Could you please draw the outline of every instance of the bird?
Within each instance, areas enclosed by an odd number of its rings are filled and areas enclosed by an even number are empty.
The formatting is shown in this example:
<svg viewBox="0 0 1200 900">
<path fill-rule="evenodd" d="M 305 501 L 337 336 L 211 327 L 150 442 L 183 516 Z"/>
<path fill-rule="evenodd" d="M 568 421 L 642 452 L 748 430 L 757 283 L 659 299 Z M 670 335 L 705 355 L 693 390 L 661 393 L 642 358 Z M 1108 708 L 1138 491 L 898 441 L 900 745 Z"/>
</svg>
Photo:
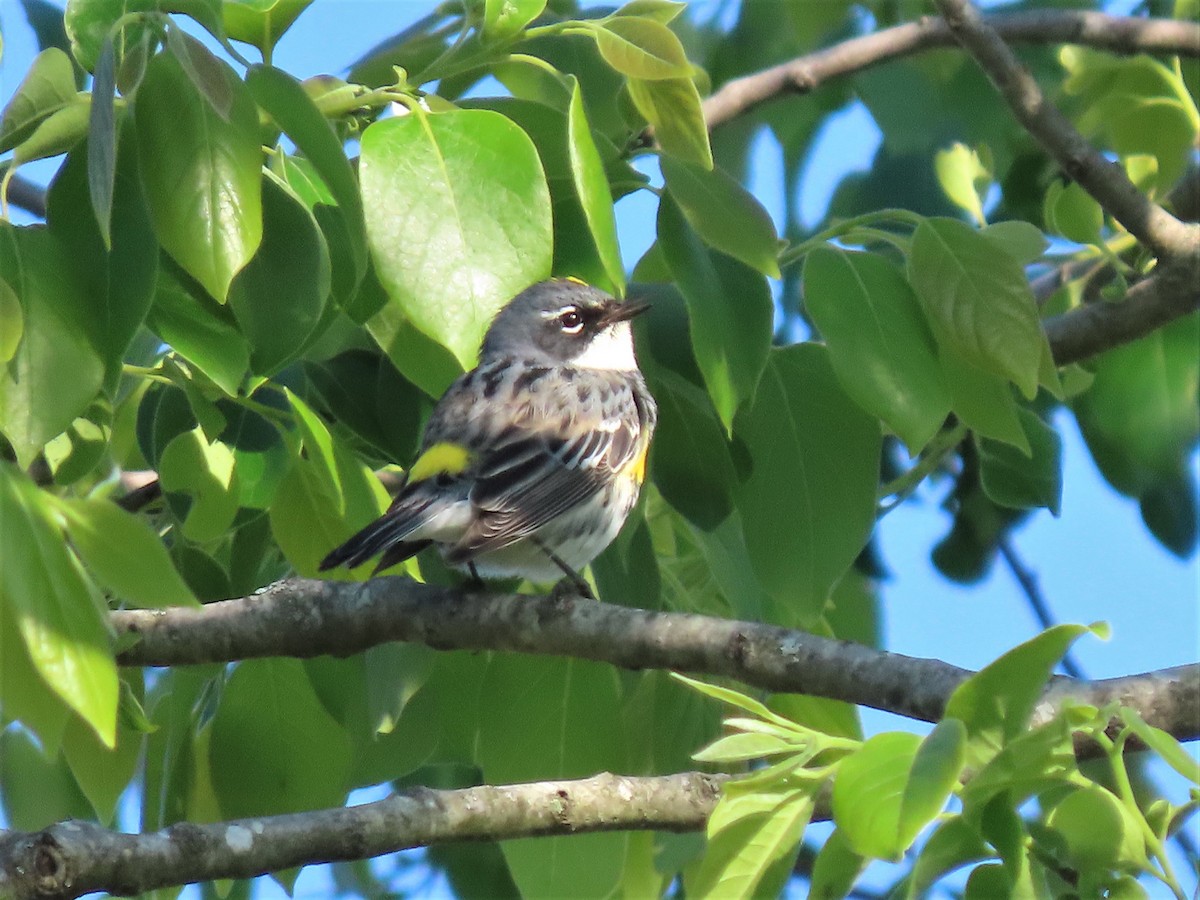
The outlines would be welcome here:
<svg viewBox="0 0 1200 900">
<path fill-rule="evenodd" d="M 650 307 L 643 301 L 618 299 L 575 278 L 542 281 L 524 289 L 499 310 L 485 333 L 476 367 L 457 378 L 437 402 L 427 422 L 417 456 L 388 510 L 324 558 L 319 569 L 354 568 L 377 556 L 376 575 L 434 544 L 447 564 L 474 579 L 519 577 L 593 596 L 580 572 L 613 541 L 637 500 L 646 471 L 647 456 L 658 413 L 635 356 L 631 321 Z"/>
</svg>

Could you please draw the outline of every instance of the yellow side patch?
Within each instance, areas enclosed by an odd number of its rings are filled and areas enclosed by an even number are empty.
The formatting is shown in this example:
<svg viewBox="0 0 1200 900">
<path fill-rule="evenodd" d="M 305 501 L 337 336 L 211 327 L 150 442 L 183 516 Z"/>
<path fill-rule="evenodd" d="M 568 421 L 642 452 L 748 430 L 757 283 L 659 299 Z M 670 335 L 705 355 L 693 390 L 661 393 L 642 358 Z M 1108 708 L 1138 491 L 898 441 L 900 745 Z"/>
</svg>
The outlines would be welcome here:
<svg viewBox="0 0 1200 900">
<path fill-rule="evenodd" d="M 440 442 L 431 446 L 415 461 L 408 474 L 409 483 L 414 483 L 444 474 L 451 476 L 461 474 L 468 466 L 470 459 L 470 452 L 463 446 L 448 442 Z"/>
<path fill-rule="evenodd" d="M 640 485 L 644 480 L 646 469 L 646 465 L 649 448 L 649 442 L 646 442 L 641 449 L 637 456 L 625 467 L 624 474 L 631 478 Z"/>
<path fill-rule="evenodd" d="M 585 286 L 588 286 L 588 283 L 581 279 L 574 276 L 565 276 L 563 280 Z"/>
</svg>

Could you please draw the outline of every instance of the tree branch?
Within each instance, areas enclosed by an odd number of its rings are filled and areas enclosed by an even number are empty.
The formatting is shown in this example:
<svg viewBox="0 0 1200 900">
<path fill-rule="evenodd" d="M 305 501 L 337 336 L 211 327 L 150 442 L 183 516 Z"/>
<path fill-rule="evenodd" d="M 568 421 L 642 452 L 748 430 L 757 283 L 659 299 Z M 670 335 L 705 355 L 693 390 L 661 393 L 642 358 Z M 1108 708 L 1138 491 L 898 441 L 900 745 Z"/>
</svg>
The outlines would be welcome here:
<svg viewBox="0 0 1200 900">
<path fill-rule="evenodd" d="M 859 37 L 728 82 L 702 103 L 706 121 L 710 131 L 765 102 L 784 95 L 808 93 L 832 78 L 852 74 L 882 63 L 935 48 L 955 46 L 957 41 L 944 20 L 932 16 Z M 1013 14 L 989 16 L 985 19 L 1005 39 L 1016 43 L 1045 44 L 1073 43 L 1122 54 L 1151 53 L 1200 56 L 1200 25 L 1183 21 L 1112 16 L 1088 11 L 1045 10 Z"/>
<path fill-rule="evenodd" d="M 1162 260 L 1186 259 L 1193 274 L 1200 270 L 1200 228 L 1184 224 L 1137 189 L 1120 166 L 1104 157 L 1076 130 L 1071 122 L 1045 97 L 1033 76 L 1018 60 L 997 32 L 968 0 L 936 0 L 944 19 L 957 40 L 976 60 L 1002 95 L 1019 122 L 1059 164 L 1065 173 L 1080 184 L 1117 221 Z"/>
<path fill-rule="evenodd" d="M 344 656 L 393 640 L 420 642 L 438 649 L 499 650 L 590 659 L 629 669 L 657 668 L 728 677 L 770 691 L 803 693 L 867 706 L 926 721 L 940 720 L 950 694 L 971 672 L 938 660 L 915 658 L 774 626 L 684 613 L 653 612 L 577 598 L 468 593 L 393 576 L 357 583 L 293 579 L 279 582 L 250 597 L 212 603 L 200 608 L 115 611 L 110 618 L 118 636 L 139 638 L 117 657 L 121 665 L 162 666 L 216 662 L 279 655 L 307 658 L 325 654 Z M 1053 710 L 1069 696 L 1086 695 L 1088 703 L 1101 693 L 1141 691 L 1138 707 L 1148 722 L 1184 740 L 1200 737 L 1200 664 L 1107 681 L 1055 680 L 1048 695 Z"/>
<path fill-rule="evenodd" d="M 98 890 L 126 897 L 156 888 L 224 878 L 246 878 L 307 864 L 361 859 L 437 842 L 483 840 L 621 830 L 693 831 L 703 828 L 727 776 L 691 772 L 661 777 L 637 777 L 602 774 L 581 780 L 443 790 L 417 788 L 365 805 L 210 824 L 179 823 L 153 834 L 121 834 L 84 821 L 58 823 L 38 833 L 0 832 L 0 896 L 17 900 L 67 900 Z"/>
</svg>

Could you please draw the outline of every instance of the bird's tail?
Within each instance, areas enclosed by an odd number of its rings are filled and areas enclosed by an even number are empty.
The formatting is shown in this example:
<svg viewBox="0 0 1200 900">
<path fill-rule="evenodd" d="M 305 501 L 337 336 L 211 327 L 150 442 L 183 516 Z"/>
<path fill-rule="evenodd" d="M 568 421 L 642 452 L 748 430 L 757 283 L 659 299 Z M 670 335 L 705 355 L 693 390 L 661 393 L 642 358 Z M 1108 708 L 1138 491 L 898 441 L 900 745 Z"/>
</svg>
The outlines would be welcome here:
<svg viewBox="0 0 1200 900">
<path fill-rule="evenodd" d="M 413 516 L 388 513 L 369 524 L 326 556 L 319 565 L 319 572 L 342 566 L 353 569 L 375 556 L 383 553 L 383 558 L 376 572 L 406 560 L 430 544 L 428 540 L 405 540 L 414 530 Z"/>
</svg>

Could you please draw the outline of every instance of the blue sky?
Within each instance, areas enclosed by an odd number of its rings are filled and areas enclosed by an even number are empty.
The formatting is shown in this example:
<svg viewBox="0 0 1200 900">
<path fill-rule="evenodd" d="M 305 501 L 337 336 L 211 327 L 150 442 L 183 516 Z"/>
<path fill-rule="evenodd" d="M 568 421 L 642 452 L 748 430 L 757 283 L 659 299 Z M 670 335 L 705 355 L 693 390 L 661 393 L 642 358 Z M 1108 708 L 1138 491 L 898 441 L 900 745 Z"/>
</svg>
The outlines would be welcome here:
<svg viewBox="0 0 1200 900">
<path fill-rule="evenodd" d="M 1035 573 L 1059 622 L 1107 621 L 1112 627 L 1111 641 L 1083 638 L 1073 652 L 1090 677 L 1110 677 L 1196 661 L 1200 642 L 1200 564 L 1195 557 L 1181 562 L 1154 542 L 1141 522 L 1136 503 L 1117 495 L 1103 482 L 1070 415 L 1062 411 L 1056 421 L 1064 440 L 1064 492 L 1061 519 L 1042 511 L 1033 514 L 1013 537 L 1022 559 Z M 877 532 L 883 556 L 894 577 L 883 586 L 884 647 L 906 655 L 936 657 L 963 667 L 978 668 L 1040 630 L 1014 578 L 999 561 L 981 584 L 963 587 L 948 582 L 933 569 L 928 552 L 950 525 L 940 506 L 950 484 L 925 485 L 910 502 L 884 519 Z M 427 12 L 434 3 L 374 0 L 317 0 L 276 48 L 275 64 L 301 77 L 326 72 L 340 73 L 365 50 Z M 867 167 L 880 136 L 866 109 L 855 103 L 828 125 L 802 179 L 800 208 L 806 223 L 817 220 L 838 181 L 848 172 Z M 36 51 L 18 0 L 0 0 L 5 52 L 0 68 L 0 101 L 7 102 Z M 646 191 L 620 201 L 617 210 L 623 253 L 630 267 L 652 241 L 656 198 Z M 751 186 L 779 222 L 781 162 L 777 147 L 766 137 L 756 143 Z M 317 868 L 308 869 L 297 884 L 297 897 L 326 896 L 329 877 Z M 869 710 L 864 717 L 870 731 L 920 728 L 909 721 Z M 42 182 L 53 172 L 54 164 L 40 164 L 22 171 Z M 1180 797 L 1179 781 L 1158 766 L 1155 774 Z M 438 895 L 445 886 L 436 882 L 424 888 Z M 260 896 L 283 896 L 271 885 Z M 1200 457 L 1193 455 L 1192 466 L 1200 478 Z M 1122 0 L 1114 11 L 1125 11 L 1131 4 Z M 696 4 L 704 13 L 714 4 Z"/>
</svg>

